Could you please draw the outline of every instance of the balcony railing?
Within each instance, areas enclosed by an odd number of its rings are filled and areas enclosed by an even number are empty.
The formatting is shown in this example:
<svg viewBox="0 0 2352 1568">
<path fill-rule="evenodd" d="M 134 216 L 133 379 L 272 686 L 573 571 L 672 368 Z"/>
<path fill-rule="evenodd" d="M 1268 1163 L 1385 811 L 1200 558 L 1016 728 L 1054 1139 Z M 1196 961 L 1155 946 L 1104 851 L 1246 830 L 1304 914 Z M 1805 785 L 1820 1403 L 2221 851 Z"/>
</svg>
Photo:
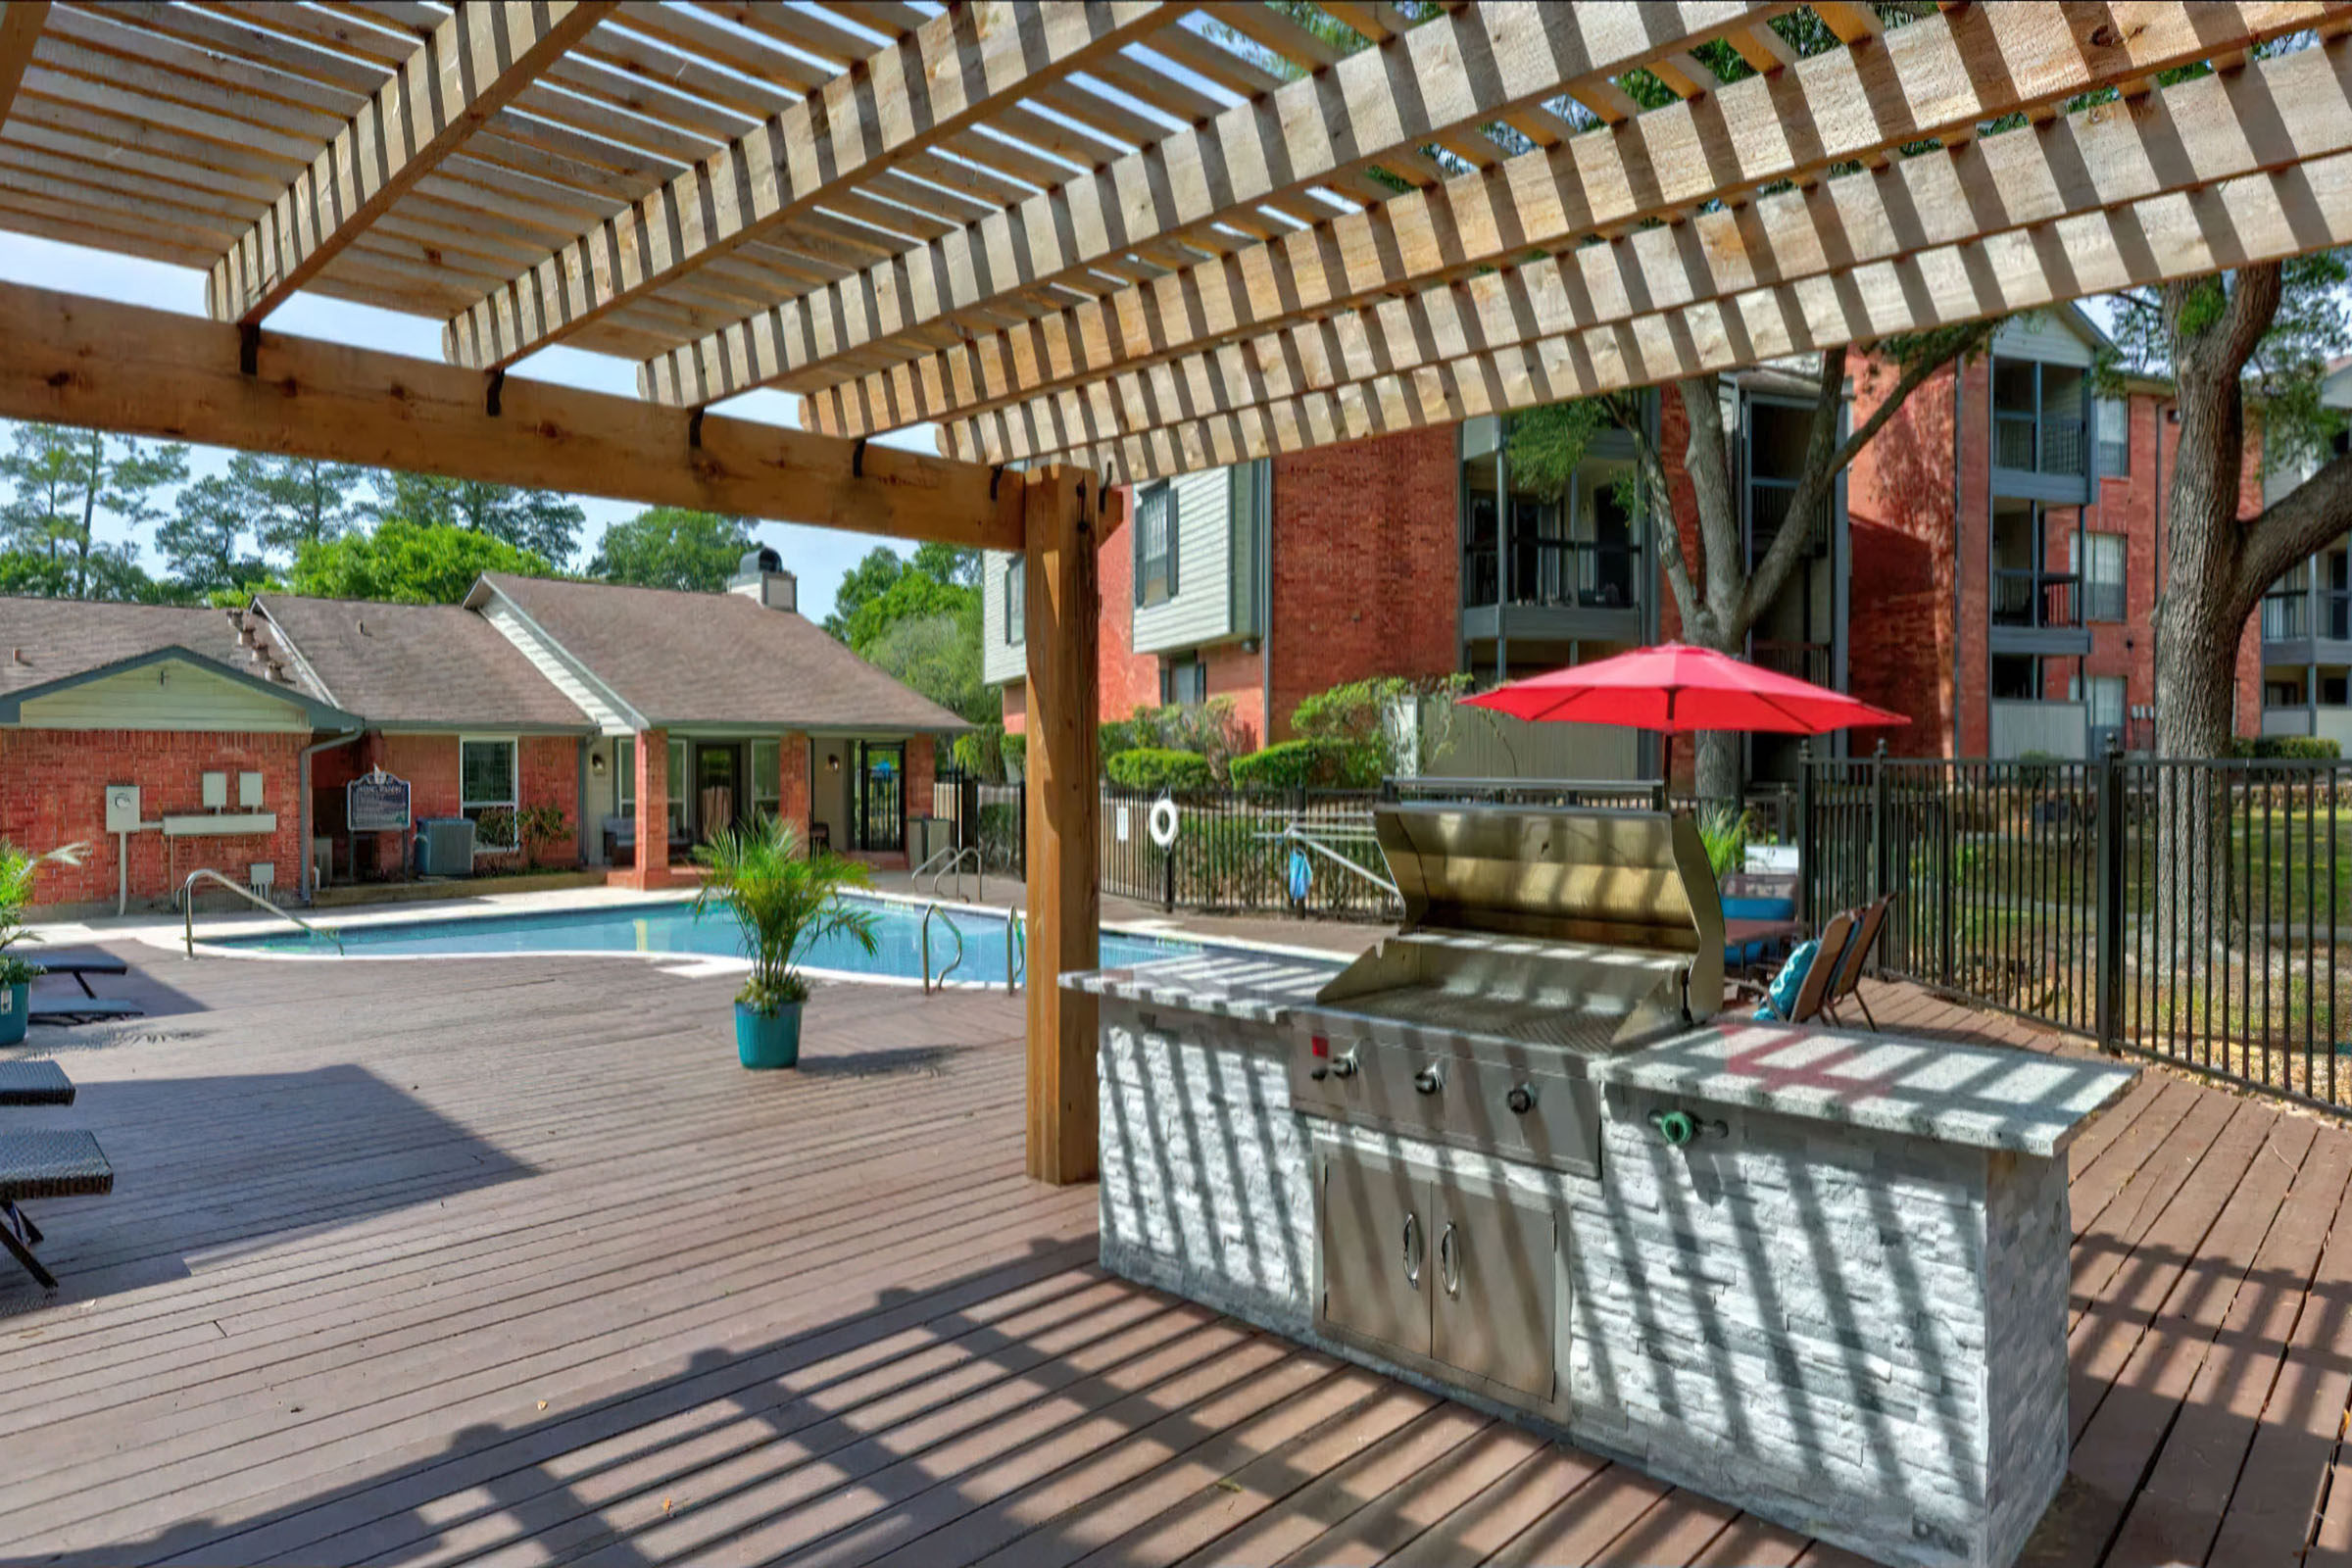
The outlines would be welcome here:
<svg viewBox="0 0 2352 1568">
<path fill-rule="evenodd" d="M 1751 565 L 1763 558 L 1778 537 L 1788 514 L 1795 491 L 1795 482 L 1758 477 L 1749 479 Z M 1825 556 L 1830 550 L 1833 506 L 1827 496 L 1812 516 L 1804 549 L 1809 556 Z"/>
<path fill-rule="evenodd" d="M 1992 623 L 1997 627 L 2035 629 L 2070 629 L 2082 626 L 2081 577 L 2075 573 L 2050 573 L 2028 568 L 1996 568 L 1992 574 Z"/>
<path fill-rule="evenodd" d="M 2264 596 L 2261 608 L 2262 637 L 2267 641 L 2298 640 L 2313 635 L 2326 640 L 2352 641 L 2352 589 L 2322 589 L 2292 588 L 2274 590 Z"/>
<path fill-rule="evenodd" d="M 1831 644 L 1811 642 L 1760 640 L 1752 644 L 1751 661 L 1759 667 L 1804 680 L 1818 686 L 1828 687 L 1833 685 L 1834 652 Z"/>
<path fill-rule="evenodd" d="M 2077 416 L 2036 416 L 2027 412 L 1996 412 L 1994 416 L 1994 465 L 2000 468 L 2081 477 L 2085 471 L 2086 431 L 2084 421 Z"/>
<path fill-rule="evenodd" d="M 1491 546 L 1472 547 L 1464 552 L 1462 578 L 1464 604 L 1473 607 L 1499 605 L 1585 609 L 1633 609 L 1641 604 L 1641 546 L 1634 544 L 1567 540 L 1516 539 L 1505 552 Z M 1507 564 L 1507 582 L 1501 575 Z"/>
</svg>

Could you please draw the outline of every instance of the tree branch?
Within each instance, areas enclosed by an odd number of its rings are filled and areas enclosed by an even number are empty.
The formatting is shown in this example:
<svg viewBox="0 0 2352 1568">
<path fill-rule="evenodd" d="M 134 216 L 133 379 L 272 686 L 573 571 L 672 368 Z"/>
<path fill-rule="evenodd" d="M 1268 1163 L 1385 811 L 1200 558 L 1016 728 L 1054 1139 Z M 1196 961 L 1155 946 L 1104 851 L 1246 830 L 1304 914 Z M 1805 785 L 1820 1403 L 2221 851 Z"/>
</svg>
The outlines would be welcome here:
<svg viewBox="0 0 2352 1568">
<path fill-rule="evenodd" d="M 2233 380 L 2255 354 L 2276 318 L 2283 293 L 2283 270 L 2277 262 L 2238 269 L 2235 287 L 2230 291 L 2230 306 L 2222 346 L 2227 372 Z"/>
<path fill-rule="evenodd" d="M 2333 459 L 2273 506 L 2240 525 L 2244 542 L 2240 581 L 2258 595 L 2296 564 L 2352 530 L 2352 455 Z"/>
<path fill-rule="evenodd" d="M 1611 404 L 1612 413 L 1620 426 L 1628 431 L 1636 446 L 1638 466 L 1650 508 L 1650 527 L 1657 532 L 1661 560 L 1685 622 L 1694 618 L 1700 598 L 1684 553 L 1681 532 L 1673 513 L 1671 493 L 1666 480 L 1661 457 L 1641 420 L 1638 399 Z"/>
</svg>

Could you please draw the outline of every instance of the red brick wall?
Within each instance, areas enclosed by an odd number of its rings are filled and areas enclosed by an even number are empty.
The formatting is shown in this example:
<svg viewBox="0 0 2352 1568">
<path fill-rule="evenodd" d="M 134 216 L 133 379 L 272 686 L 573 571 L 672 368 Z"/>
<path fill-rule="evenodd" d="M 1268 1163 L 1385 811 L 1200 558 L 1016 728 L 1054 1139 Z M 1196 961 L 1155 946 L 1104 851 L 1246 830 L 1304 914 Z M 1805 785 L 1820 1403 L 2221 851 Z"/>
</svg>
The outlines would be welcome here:
<svg viewBox="0 0 2352 1568">
<path fill-rule="evenodd" d="M 1025 734 L 1026 720 L 1026 692 L 1025 681 L 1008 681 L 1002 689 L 1003 721 L 1006 734 Z"/>
<path fill-rule="evenodd" d="M 1910 726 L 1853 731 L 1848 744 L 1856 754 L 1874 751 L 1882 737 L 1895 756 L 1949 756 L 1962 704 L 1954 688 L 1954 573 L 1958 570 L 1965 586 L 1970 575 L 1954 550 L 1953 437 L 1953 378 L 1947 371 L 1918 388 L 1850 466 L 1847 475 L 1849 537 L 1848 688 L 1857 698 L 1912 718 Z M 1856 359 L 1850 419 L 1857 425 L 1876 412 L 1896 378 L 1891 367 Z M 1973 423 L 1979 416 L 1974 384 L 1964 388 L 1963 417 Z M 1984 603 L 1984 585 L 1976 581 L 1969 602 Z M 1969 442 L 1980 451 L 1985 444 L 1980 431 Z"/>
<path fill-rule="evenodd" d="M 460 737 L 452 734 L 384 733 L 372 731 L 354 747 L 323 755 L 314 762 L 314 792 L 335 787 L 358 772 L 376 766 L 410 783 L 412 819 L 462 814 Z M 521 736 L 517 746 L 517 792 L 521 806 L 551 805 L 562 810 L 566 824 L 564 834 L 536 851 L 535 865 L 553 868 L 570 867 L 580 863 L 578 742 L 573 736 Z M 380 877 L 404 875 L 411 838 L 408 834 L 366 834 L 358 852 L 363 874 Z M 520 855 L 476 858 L 482 869 L 520 867 Z"/>
<path fill-rule="evenodd" d="M 1268 609 L 1273 705 L 1267 740 L 1287 738 L 1291 713 L 1301 699 L 1335 685 L 1377 675 L 1443 675 L 1454 671 L 1458 661 L 1458 468 L 1455 428 L 1444 425 L 1281 457 L 1272 463 L 1272 579 Z"/>
<path fill-rule="evenodd" d="M 412 819 L 461 814 L 461 794 L 457 738 L 449 735 L 390 734 L 371 732 L 358 745 L 368 753 L 364 769 L 377 767 L 410 783 Z M 403 875 L 410 835 L 397 833 L 367 834 L 357 852 L 363 875 L 381 877 Z"/>
<path fill-rule="evenodd" d="M 113 904 L 118 886 L 117 838 L 104 830 L 104 785 L 138 784 L 143 820 L 202 811 L 201 773 L 227 772 L 233 808 L 237 772 L 259 770 L 264 774 L 264 809 L 276 812 L 277 826 L 269 834 L 170 839 L 153 829 L 129 836 L 129 898 L 138 905 L 168 899 L 191 870 L 208 866 L 243 883 L 253 862 L 272 862 L 278 886 L 290 893 L 301 872 L 299 757 L 309 735 L 148 731 L 0 729 L 0 838 L 36 855 L 73 842 L 88 847 L 80 866 L 47 866 L 38 874 L 34 897 L 39 906 Z"/>
<path fill-rule="evenodd" d="M 1101 718 L 1107 720 L 1129 717 L 1138 707 L 1157 707 L 1160 701 L 1159 661 L 1156 656 L 1133 651 L 1133 497 L 1131 487 L 1122 487 L 1118 503 L 1120 514 L 1129 520 L 1098 547 L 1098 564 L 1101 597 L 1098 666 Z"/>
<path fill-rule="evenodd" d="M 909 818 L 934 814 L 934 786 L 936 775 L 936 741 L 934 737 L 917 735 L 908 737 L 906 743 L 906 810 Z"/>
<path fill-rule="evenodd" d="M 805 846 L 808 840 L 812 816 L 811 747 L 808 735 L 790 731 L 781 737 L 779 745 L 779 812 L 782 820 L 789 824 Z"/>
<path fill-rule="evenodd" d="M 549 867 L 570 867 L 580 862 L 579 779 L 578 740 L 571 736 L 523 736 L 518 742 L 518 795 L 521 806 L 554 806 L 563 812 L 565 825 L 563 835 L 534 848 L 534 864 Z"/>
<path fill-rule="evenodd" d="M 653 729 L 636 734 L 634 748 L 635 864 L 624 874 L 627 885 L 644 891 L 669 885 L 668 851 L 668 737 L 665 729 Z"/>
</svg>

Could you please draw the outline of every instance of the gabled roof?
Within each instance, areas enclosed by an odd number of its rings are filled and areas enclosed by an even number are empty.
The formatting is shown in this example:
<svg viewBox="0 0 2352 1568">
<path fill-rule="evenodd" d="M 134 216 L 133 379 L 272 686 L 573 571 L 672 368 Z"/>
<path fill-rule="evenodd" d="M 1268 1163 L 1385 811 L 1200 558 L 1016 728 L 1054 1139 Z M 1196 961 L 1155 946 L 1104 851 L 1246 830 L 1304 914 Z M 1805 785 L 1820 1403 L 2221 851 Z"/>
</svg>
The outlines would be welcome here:
<svg viewBox="0 0 2352 1568">
<path fill-rule="evenodd" d="M 219 609 L 156 606 L 27 597 L 0 597 L 0 695 L 13 695 L 113 667 L 136 656 L 168 648 L 235 672 L 249 673 L 253 662 L 228 612 Z"/>
<path fill-rule="evenodd" d="M 797 612 L 766 608 L 746 597 L 490 574 L 483 575 L 466 603 L 477 611 L 497 597 L 512 607 L 568 660 L 650 726 L 746 723 L 810 730 L 948 732 L 969 728 L 966 722 L 862 660 Z"/>
<path fill-rule="evenodd" d="M 328 698 L 378 727 L 444 728 L 489 727 L 586 733 L 596 727 L 517 648 L 479 615 L 462 606 L 380 603 L 269 594 L 253 600 L 302 668 Z"/>
<path fill-rule="evenodd" d="M 355 731 L 363 727 L 361 718 L 317 698 L 300 686 L 272 680 L 230 666 L 207 655 L 182 646 L 167 645 L 74 671 L 52 680 L 0 692 L 0 724 L 21 722 L 24 704 L 112 676 L 163 664 L 174 664 L 197 669 L 235 685 L 242 685 L 299 710 L 314 729 L 324 731 Z"/>
</svg>

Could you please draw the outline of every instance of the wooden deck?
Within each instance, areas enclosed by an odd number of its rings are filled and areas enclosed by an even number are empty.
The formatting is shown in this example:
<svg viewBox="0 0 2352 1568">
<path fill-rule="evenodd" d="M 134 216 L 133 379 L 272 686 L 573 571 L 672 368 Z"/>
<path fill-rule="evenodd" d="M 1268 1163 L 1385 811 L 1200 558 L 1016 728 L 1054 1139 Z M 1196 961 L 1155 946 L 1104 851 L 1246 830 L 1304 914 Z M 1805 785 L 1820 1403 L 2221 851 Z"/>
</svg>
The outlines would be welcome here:
<svg viewBox="0 0 2352 1568">
<path fill-rule="evenodd" d="M 159 1014 L 138 1026 L 35 1035 L 83 1086 L 79 1105 L 8 1117 L 96 1130 L 120 1173 L 113 1198 L 39 1206 L 63 1291 L 47 1303 L 22 1279 L 0 1278 L 0 1558 L 76 1563 L 1847 1563 L 1726 1508 L 1102 1274 L 1092 1265 L 1095 1190 L 1032 1186 L 1022 1174 L 1020 1010 L 1004 998 L 845 987 L 820 993 L 806 1072 L 751 1077 L 732 1066 L 725 982 L 606 960 L 194 964 L 128 949 Z M 2338 1442 L 2352 1381 L 2352 1132 L 2155 1073 L 2075 1152 L 2074 1477 L 2029 1554 L 2034 1564 L 2352 1562 L 2352 1494 Z M 2032 1040 L 2024 1028 L 1888 991 L 1883 1020 Z"/>
</svg>

